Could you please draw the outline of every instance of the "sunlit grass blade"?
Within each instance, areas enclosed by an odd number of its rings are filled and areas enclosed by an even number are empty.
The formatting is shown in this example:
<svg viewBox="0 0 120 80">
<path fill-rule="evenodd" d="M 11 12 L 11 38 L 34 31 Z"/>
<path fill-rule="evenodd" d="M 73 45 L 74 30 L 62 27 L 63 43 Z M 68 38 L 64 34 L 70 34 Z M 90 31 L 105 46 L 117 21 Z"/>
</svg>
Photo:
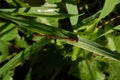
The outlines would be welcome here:
<svg viewBox="0 0 120 80">
<path fill-rule="evenodd" d="M 55 12 L 55 13 L 59 11 L 59 9 L 55 6 L 42 6 L 40 7 L 34 7 L 20 8 L 10 8 L 6 9 L 8 8 L 4 9 L 0 9 L 0 11 L 7 12 L 16 12 L 21 13 L 25 12 L 32 13 L 38 13 L 36 14 L 43 13 L 50 13 Z"/>
<path fill-rule="evenodd" d="M 99 19 L 105 18 L 108 14 L 112 12 L 114 8 L 119 2 L 119 0 L 105 0 L 105 3 L 103 8 L 99 17 Z"/>
<path fill-rule="evenodd" d="M 77 1 L 66 0 L 66 7 L 69 14 L 78 14 L 78 9 L 76 3 L 75 2 Z M 80 16 L 76 16 L 74 17 L 70 17 L 71 24 L 73 25 L 73 26 L 77 24 L 78 20 L 78 17 Z"/>
<path fill-rule="evenodd" d="M 111 58 L 115 60 L 116 60 L 120 61 L 120 54 L 113 52 L 103 46 L 92 41 L 81 37 L 80 36 L 78 42 L 74 42 L 66 41 L 66 43 L 73 45 L 78 47 L 89 51 L 103 56 Z"/>
<path fill-rule="evenodd" d="M 46 2 L 51 3 L 57 3 L 63 1 L 61 0 L 46 0 Z"/>
<path fill-rule="evenodd" d="M 46 7 L 42 6 L 44 7 L 34 7 L 28 8 L 30 7 L 26 8 L 20 8 L 6 9 L 0 9 L 0 11 L 4 12 L 8 12 L 13 14 L 14 15 L 21 15 L 35 17 L 47 17 L 58 18 L 62 18 L 69 17 L 78 16 L 78 14 L 72 14 L 74 13 L 68 14 L 58 13 L 59 9 L 55 7 Z"/>
<path fill-rule="evenodd" d="M 62 36 L 66 36 L 67 37 L 69 35 L 73 35 L 71 32 L 61 29 L 53 27 L 54 26 L 51 26 L 41 23 L 31 20 L 21 18 L 12 16 L 5 13 L 2 13 L 1 11 L 0 16 L 0 17 L 11 21 L 19 25 L 19 26 L 29 30 L 33 32 L 39 33 L 42 34 L 40 33 L 49 35 Z"/>
<path fill-rule="evenodd" d="M 72 17 L 78 16 L 80 15 L 74 14 L 70 14 L 56 13 L 48 13 L 50 14 L 42 13 L 38 14 L 34 13 L 26 13 L 22 12 L 24 13 L 14 13 L 11 15 L 19 15 L 23 16 L 36 17 L 43 17 L 56 18 L 60 19 Z"/>
</svg>

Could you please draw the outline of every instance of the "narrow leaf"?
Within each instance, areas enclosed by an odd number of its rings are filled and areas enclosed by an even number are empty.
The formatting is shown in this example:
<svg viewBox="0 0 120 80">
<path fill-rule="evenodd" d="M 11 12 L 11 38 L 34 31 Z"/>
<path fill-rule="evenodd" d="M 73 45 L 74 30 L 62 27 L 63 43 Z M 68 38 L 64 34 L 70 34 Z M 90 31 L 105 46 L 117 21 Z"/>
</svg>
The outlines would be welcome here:
<svg viewBox="0 0 120 80">
<path fill-rule="evenodd" d="M 21 13 L 25 12 L 34 13 L 47 13 L 56 12 L 60 10 L 55 6 L 51 5 L 49 6 L 45 5 L 47 6 L 36 7 L 32 7 L 24 8 L 16 8 L 8 9 L 10 8 L 6 9 L 0 9 L 0 11 L 5 12 L 16 12 Z"/>
<path fill-rule="evenodd" d="M 76 3 L 77 5 L 76 1 L 70 0 L 66 0 L 66 6 L 69 14 L 78 14 L 78 9 Z M 70 20 L 72 25 L 76 25 L 78 21 L 78 16 L 74 16 L 76 17 L 71 17 Z"/>
<path fill-rule="evenodd" d="M 109 30 L 97 37 L 98 38 L 99 38 L 106 35 L 111 33 L 115 31 L 116 30 L 120 30 L 120 25 L 119 25 L 115 27 L 114 28 Z"/>
<path fill-rule="evenodd" d="M 18 32 L 17 29 L 14 24 L 10 23 L 0 23 L 0 39 L 3 40 L 8 40 L 6 41 L 11 40 L 12 40 L 16 37 Z"/>
<path fill-rule="evenodd" d="M 5 41 L 0 40 L 0 63 L 4 60 L 5 60 L 9 53 L 9 50 L 7 46 L 4 42 Z"/>
<path fill-rule="evenodd" d="M 0 75 L 5 74 L 3 73 L 7 72 L 12 69 L 16 67 L 16 65 L 18 65 L 21 61 L 21 60 L 25 59 L 31 55 L 41 50 L 41 48 L 49 42 L 49 39 L 43 39 L 40 41 L 35 43 L 24 50 L 19 53 L 14 57 L 7 63 L 3 66 L 0 68 Z M 42 43 L 42 44 L 41 45 L 41 43 Z"/>
<path fill-rule="evenodd" d="M 80 37 L 79 38 L 78 42 L 74 42 L 66 41 L 66 43 L 73 45 L 78 47 L 89 51 L 103 56 L 111 58 L 115 60 L 118 60 L 119 62 L 120 58 L 120 54 L 113 52 L 101 45 L 87 39 Z"/>
<path fill-rule="evenodd" d="M 46 0 L 46 2 L 51 3 L 57 3 L 63 1 L 61 0 Z"/>
<path fill-rule="evenodd" d="M 44 24 L 31 20 L 23 19 L 9 15 L 5 13 L 2 13 L 1 11 L 0 16 L 0 17 L 11 21 L 17 24 L 21 27 L 25 28 L 33 32 L 39 33 L 42 34 L 40 33 L 50 35 L 63 36 L 67 37 L 68 35 L 72 35 L 74 34 L 70 32 L 62 29 L 55 28 L 55 27 Z"/>
<path fill-rule="evenodd" d="M 103 17 L 104 19 L 108 14 L 112 12 L 114 8 L 118 3 L 118 0 L 105 0 L 105 3 L 101 13 L 99 17 L 100 21 Z"/>
</svg>

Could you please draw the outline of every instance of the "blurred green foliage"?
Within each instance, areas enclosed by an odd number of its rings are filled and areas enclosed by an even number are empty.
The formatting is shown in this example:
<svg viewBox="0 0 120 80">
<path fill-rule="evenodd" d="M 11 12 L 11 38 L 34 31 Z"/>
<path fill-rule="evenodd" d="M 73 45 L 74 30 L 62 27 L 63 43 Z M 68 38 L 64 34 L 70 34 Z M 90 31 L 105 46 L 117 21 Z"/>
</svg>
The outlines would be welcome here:
<svg viewBox="0 0 120 80">
<path fill-rule="evenodd" d="M 119 23 L 120 17 L 119 12 L 119 8 L 120 0 L 0 0 L 0 80 L 120 80 L 119 73 L 120 73 L 119 69 L 120 65 L 120 27 Z"/>
</svg>

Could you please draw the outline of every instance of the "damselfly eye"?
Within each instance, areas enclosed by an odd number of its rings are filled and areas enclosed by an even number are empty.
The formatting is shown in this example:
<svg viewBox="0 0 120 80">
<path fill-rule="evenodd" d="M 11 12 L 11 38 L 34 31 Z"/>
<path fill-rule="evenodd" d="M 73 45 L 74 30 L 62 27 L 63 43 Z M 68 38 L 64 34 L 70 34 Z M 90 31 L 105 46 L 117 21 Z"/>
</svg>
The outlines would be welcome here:
<svg viewBox="0 0 120 80">
<path fill-rule="evenodd" d="M 73 36 L 70 38 L 73 42 L 74 41 L 78 42 L 78 37 L 77 36 Z"/>
</svg>

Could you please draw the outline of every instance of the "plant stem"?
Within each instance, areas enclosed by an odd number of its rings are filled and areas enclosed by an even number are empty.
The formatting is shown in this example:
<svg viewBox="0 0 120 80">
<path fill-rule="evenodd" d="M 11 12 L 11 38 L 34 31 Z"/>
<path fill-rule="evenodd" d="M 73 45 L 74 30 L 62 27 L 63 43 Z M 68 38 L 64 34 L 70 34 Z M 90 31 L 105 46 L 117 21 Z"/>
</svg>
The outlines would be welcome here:
<svg viewBox="0 0 120 80">
<path fill-rule="evenodd" d="M 83 55 L 84 55 L 87 66 L 92 79 L 93 80 L 95 80 L 95 78 L 92 71 L 90 64 L 86 56 L 85 51 L 83 51 Z"/>
</svg>

